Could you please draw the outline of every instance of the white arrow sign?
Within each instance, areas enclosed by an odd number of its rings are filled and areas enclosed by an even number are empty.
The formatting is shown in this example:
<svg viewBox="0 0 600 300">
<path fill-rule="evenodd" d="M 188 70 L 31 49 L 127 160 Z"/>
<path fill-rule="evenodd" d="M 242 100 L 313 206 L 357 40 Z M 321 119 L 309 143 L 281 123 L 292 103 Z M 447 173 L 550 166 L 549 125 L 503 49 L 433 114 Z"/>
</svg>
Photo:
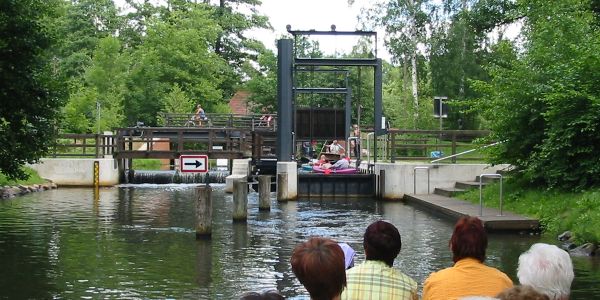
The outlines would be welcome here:
<svg viewBox="0 0 600 300">
<path fill-rule="evenodd" d="M 204 173 L 208 171 L 208 155 L 180 155 L 180 172 L 195 172 Z"/>
</svg>

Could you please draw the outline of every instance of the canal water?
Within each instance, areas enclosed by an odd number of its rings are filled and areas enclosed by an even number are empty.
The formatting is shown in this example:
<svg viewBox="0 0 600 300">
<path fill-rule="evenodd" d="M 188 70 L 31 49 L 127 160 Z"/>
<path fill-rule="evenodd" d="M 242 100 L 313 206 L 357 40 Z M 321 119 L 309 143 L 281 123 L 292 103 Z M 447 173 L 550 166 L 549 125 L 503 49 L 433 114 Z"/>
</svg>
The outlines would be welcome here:
<svg viewBox="0 0 600 300">
<path fill-rule="evenodd" d="M 277 289 L 289 299 L 308 299 L 307 293 L 293 275 L 289 262 L 291 251 L 295 245 L 311 236 L 325 236 L 351 245 L 357 252 L 356 263 L 363 262 L 362 237 L 365 228 L 373 221 L 383 219 L 395 224 L 402 236 L 402 250 L 394 265 L 415 279 L 421 287 L 429 273 L 452 265 L 448 242 L 453 224 L 442 218 L 401 203 L 376 202 L 371 200 L 305 200 L 283 203 L 272 202 L 271 212 L 258 212 L 257 193 L 249 193 L 249 214 L 247 223 L 232 223 L 232 195 L 223 193 L 224 185 L 213 185 L 213 235 L 211 240 L 196 240 L 194 229 L 194 185 L 132 185 L 101 189 L 96 194 L 93 189 L 67 188 L 36 193 L 13 199 L 0 201 L 0 298 L 13 299 L 81 298 L 86 299 L 110 298 L 127 299 L 237 299 L 243 292 Z M 517 257 L 532 244 L 544 240 L 537 235 L 490 235 L 487 263 L 504 271 L 516 282 Z M 596 258 L 573 258 L 576 271 L 572 299 L 600 299 L 600 261 Z"/>
</svg>

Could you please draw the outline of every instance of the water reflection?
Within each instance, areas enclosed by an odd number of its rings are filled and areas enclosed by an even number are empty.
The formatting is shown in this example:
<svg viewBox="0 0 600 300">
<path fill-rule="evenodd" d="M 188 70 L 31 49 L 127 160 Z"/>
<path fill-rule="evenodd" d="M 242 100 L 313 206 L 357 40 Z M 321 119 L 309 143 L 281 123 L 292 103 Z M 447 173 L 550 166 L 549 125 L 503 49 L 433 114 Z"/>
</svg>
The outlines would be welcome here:
<svg viewBox="0 0 600 300">
<path fill-rule="evenodd" d="M 292 274 L 289 259 L 293 246 L 311 236 L 318 235 L 349 243 L 357 252 L 356 263 L 363 261 L 362 236 L 365 228 L 375 220 L 384 219 L 397 226 L 402 236 L 403 247 L 395 266 L 411 276 L 421 284 L 429 273 L 452 265 L 448 242 L 453 224 L 442 218 L 401 203 L 375 202 L 370 200 L 332 199 L 314 199 L 279 203 L 272 201 L 271 211 L 258 211 L 257 193 L 249 193 L 248 223 L 233 223 L 232 218 L 232 196 L 224 193 L 222 185 L 213 186 L 213 232 L 211 240 L 195 240 L 195 198 L 194 185 L 139 185 L 115 188 L 103 188 L 96 192 L 92 189 L 61 189 L 32 194 L 19 198 L 0 202 L 0 298 L 166 298 L 233 299 L 245 292 L 276 288 L 289 298 L 307 299 L 307 294 Z M 487 263 L 505 271 L 514 281 L 518 255 L 540 240 L 538 236 L 520 235 L 491 235 Z M 573 299 L 587 299 L 600 297 L 600 267 L 597 259 L 573 258 L 576 269 Z"/>
</svg>

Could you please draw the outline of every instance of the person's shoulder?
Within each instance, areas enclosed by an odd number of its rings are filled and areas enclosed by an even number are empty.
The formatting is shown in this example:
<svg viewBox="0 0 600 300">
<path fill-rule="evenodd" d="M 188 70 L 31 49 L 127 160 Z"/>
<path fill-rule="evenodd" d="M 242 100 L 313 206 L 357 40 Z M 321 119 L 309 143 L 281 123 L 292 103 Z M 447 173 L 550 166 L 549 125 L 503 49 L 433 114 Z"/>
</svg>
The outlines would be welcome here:
<svg viewBox="0 0 600 300">
<path fill-rule="evenodd" d="M 490 270 L 491 274 L 492 273 L 499 278 L 508 283 L 510 283 L 511 286 L 513 283 L 509 276 L 505 273 L 498 269 L 493 267 L 487 266 Z"/>
<path fill-rule="evenodd" d="M 449 276 L 452 271 L 452 267 L 448 267 L 431 273 L 427 278 L 425 281 L 426 282 L 436 281 L 440 280 L 444 280 Z"/>
<path fill-rule="evenodd" d="M 392 268 L 395 275 L 396 277 L 397 275 L 398 279 L 406 284 L 410 285 L 411 288 L 416 289 L 418 284 L 417 285 L 417 281 L 408 275 L 397 269 Z"/>
</svg>

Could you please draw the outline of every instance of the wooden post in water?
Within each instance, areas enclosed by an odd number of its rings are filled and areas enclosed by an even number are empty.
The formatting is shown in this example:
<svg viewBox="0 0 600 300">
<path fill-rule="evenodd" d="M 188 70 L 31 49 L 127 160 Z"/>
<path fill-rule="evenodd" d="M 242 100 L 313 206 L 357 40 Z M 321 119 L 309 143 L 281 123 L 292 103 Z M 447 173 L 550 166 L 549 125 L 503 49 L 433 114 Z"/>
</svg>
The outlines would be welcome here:
<svg viewBox="0 0 600 300">
<path fill-rule="evenodd" d="M 385 170 L 380 170 L 379 183 L 379 199 L 384 199 L 385 191 Z"/>
<path fill-rule="evenodd" d="M 277 176 L 277 200 L 280 201 L 287 201 L 288 199 L 288 174 L 286 173 L 278 173 Z"/>
<path fill-rule="evenodd" d="M 244 180 L 236 180 L 233 184 L 233 221 L 246 222 L 247 218 L 247 214 L 248 186 L 247 182 Z"/>
<path fill-rule="evenodd" d="M 269 175 L 260 175 L 258 176 L 259 188 L 259 210 L 264 211 L 269 211 L 270 209 L 270 202 L 271 180 L 271 176 Z"/>
<path fill-rule="evenodd" d="M 210 238 L 212 233 L 212 200 L 211 196 L 212 188 L 208 185 L 204 185 L 196 188 L 196 194 L 197 198 L 196 205 L 196 239 L 206 238 Z"/>
</svg>

